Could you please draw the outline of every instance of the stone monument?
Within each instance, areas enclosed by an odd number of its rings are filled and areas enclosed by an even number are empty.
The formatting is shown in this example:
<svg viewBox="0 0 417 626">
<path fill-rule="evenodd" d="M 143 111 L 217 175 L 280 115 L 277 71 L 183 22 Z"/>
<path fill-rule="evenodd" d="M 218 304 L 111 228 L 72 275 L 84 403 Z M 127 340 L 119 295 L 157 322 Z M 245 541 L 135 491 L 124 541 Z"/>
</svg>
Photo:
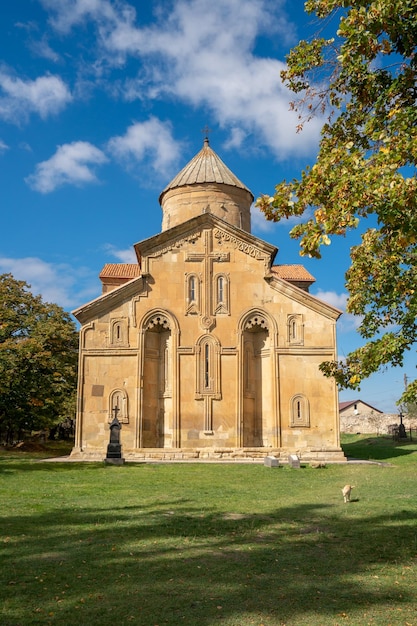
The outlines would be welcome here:
<svg viewBox="0 0 417 626">
<path fill-rule="evenodd" d="M 109 427 L 110 429 L 110 439 L 109 443 L 107 447 L 107 453 L 106 457 L 105 462 L 110 464 L 121 465 L 126 461 L 122 457 L 120 439 L 120 435 L 121 425 L 117 417 L 117 414 L 119 410 L 117 406 L 113 408 L 114 417 Z"/>
</svg>

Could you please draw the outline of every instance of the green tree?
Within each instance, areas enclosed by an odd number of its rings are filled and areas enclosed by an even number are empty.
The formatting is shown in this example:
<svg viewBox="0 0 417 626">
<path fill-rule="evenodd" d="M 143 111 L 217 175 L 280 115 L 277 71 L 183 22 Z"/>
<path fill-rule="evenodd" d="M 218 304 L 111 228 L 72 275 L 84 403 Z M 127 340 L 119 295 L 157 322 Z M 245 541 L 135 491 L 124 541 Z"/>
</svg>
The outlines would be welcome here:
<svg viewBox="0 0 417 626">
<path fill-rule="evenodd" d="M 29 291 L 30 287 L 26 282 L 16 280 L 9 274 L 0 275 L 0 437 L 9 442 L 25 431 L 37 430 L 49 427 L 67 417 L 75 405 L 78 343 L 78 334 L 74 323 L 68 314 L 55 304 L 44 303 L 40 296 L 35 296 Z"/>
<path fill-rule="evenodd" d="M 334 376 L 340 387 L 357 389 L 362 379 L 386 365 L 402 366 L 405 352 L 411 348 L 417 337 L 417 196 L 416 171 L 417 149 L 417 0 L 358 0 L 354 1 L 308 0 L 305 4 L 306 11 L 317 16 L 327 30 L 337 23 L 333 38 L 315 37 L 308 41 L 302 41 L 288 54 L 286 70 L 282 72 L 282 80 L 298 96 L 291 105 L 299 114 L 299 129 L 316 113 L 326 114 L 316 163 L 300 173 L 300 179 L 278 184 L 274 196 L 265 195 L 257 200 L 267 219 L 275 221 L 292 216 L 304 216 L 304 220 L 292 229 L 291 236 L 300 239 L 301 254 L 319 258 L 321 245 L 330 245 L 332 235 L 342 235 L 361 224 L 363 231 L 360 244 L 351 249 L 351 264 L 346 274 L 346 286 L 349 294 L 347 311 L 363 317 L 359 330 L 366 343 L 349 354 L 345 362 L 325 362 L 320 367 L 325 375 Z M 417 381 L 412 381 L 402 397 L 402 402 L 413 402 L 417 397 Z"/>
</svg>

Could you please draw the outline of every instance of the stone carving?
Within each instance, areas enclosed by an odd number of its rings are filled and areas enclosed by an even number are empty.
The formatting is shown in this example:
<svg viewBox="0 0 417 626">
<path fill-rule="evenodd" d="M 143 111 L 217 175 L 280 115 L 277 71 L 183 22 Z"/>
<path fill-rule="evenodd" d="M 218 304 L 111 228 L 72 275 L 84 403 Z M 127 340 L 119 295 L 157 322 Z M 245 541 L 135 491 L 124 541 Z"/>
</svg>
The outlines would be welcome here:
<svg viewBox="0 0 417 626">
<path fill-rule="evenodd" d="M 161 314 L 157 314 L 151 318 L 148 322 L 145 328 L 145 330 L 151 330 L 157 326 L 159 325 L 161 326 L 163 330 L 170 330 L 170 323 L 167 317 Z"/>
<path fill-rule="evenodd" d="M 258 326 L 265 330 L 269 330 L 268 322 L 267 321 L 264 317 L 259 314 L 254 315 L 248 319 L 245 325 L 244 330 L 251 330 L 256 326 Z"/>
<path fill-rule="evenodd" d="M 243 241 L 234 236 L 227 233 L 219 229 L 215 229 L 213 234 L 215 238 L 221 243 L 222 241 L 231 243 L 233 247 L 254 258 L 265 261 L 267 256 L 254 246 Z"/>
<path fill-rule="evenodd" d="M 161 256 L 165 253 L 170 251 L 174 249 L 182 248 L 185 244 L 190 243 L 194 243 L 197 239 L 201 237 L 201 231 L 197 231 L 181 239 L 173 241 L 166 245 L 156 249 L 152 251 L 152 254 L 148 255 L 153 258 Z"/>
<path fill-rule="evenodd" d="M 215 319 L 211 316 L 202 316 L 200 320 L 200 325 L 203 331 L 204 330 L 211 330 L 215 325 Z"/>
</svg>

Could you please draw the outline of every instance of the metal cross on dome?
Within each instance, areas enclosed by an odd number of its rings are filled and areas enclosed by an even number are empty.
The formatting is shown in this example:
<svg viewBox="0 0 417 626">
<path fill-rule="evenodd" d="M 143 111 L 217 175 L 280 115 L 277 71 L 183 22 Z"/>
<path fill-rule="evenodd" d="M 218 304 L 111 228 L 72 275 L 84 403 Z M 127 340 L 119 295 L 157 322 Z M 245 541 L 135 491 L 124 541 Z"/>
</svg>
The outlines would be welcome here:
<svg viewBox="0 0 417 626">
<path fill-rule="evenodd" d="M 204 134 L 206 140 L 207 139 L 208 141 L 208 135 L 213 131 L 208 127 L 207 123 L 204 128 L 200 131 Z"/>
</svg>

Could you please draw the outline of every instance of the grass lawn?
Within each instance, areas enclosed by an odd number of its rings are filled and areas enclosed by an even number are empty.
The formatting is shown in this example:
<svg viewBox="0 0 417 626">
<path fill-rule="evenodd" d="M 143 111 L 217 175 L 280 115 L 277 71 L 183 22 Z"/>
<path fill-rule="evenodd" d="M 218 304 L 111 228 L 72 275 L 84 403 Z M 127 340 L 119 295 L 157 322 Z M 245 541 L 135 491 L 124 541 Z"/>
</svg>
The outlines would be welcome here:
<svg viewBox="0 0 417 626">
<path fill-rule="evenodd" d="M 0 452 L 0 574 L 0 626 L 41 624 L 103 626 L 112 624 L 150 626 L 256 626 L 417 625 L 417 442 L 397 443 L 386 437 L 344 436 L 344 450 L 350 457 L 379 460 L 381 464 L 353 464 L 315 469 L 268 468 L 258 464 L 130 464 L 118 467 L 95 463 L 48 463 L 38 461 L 44 452 Z M 346 482 L 355 485 L 352 502 L 344 505 L 341 489 Z"/>
</svg>

